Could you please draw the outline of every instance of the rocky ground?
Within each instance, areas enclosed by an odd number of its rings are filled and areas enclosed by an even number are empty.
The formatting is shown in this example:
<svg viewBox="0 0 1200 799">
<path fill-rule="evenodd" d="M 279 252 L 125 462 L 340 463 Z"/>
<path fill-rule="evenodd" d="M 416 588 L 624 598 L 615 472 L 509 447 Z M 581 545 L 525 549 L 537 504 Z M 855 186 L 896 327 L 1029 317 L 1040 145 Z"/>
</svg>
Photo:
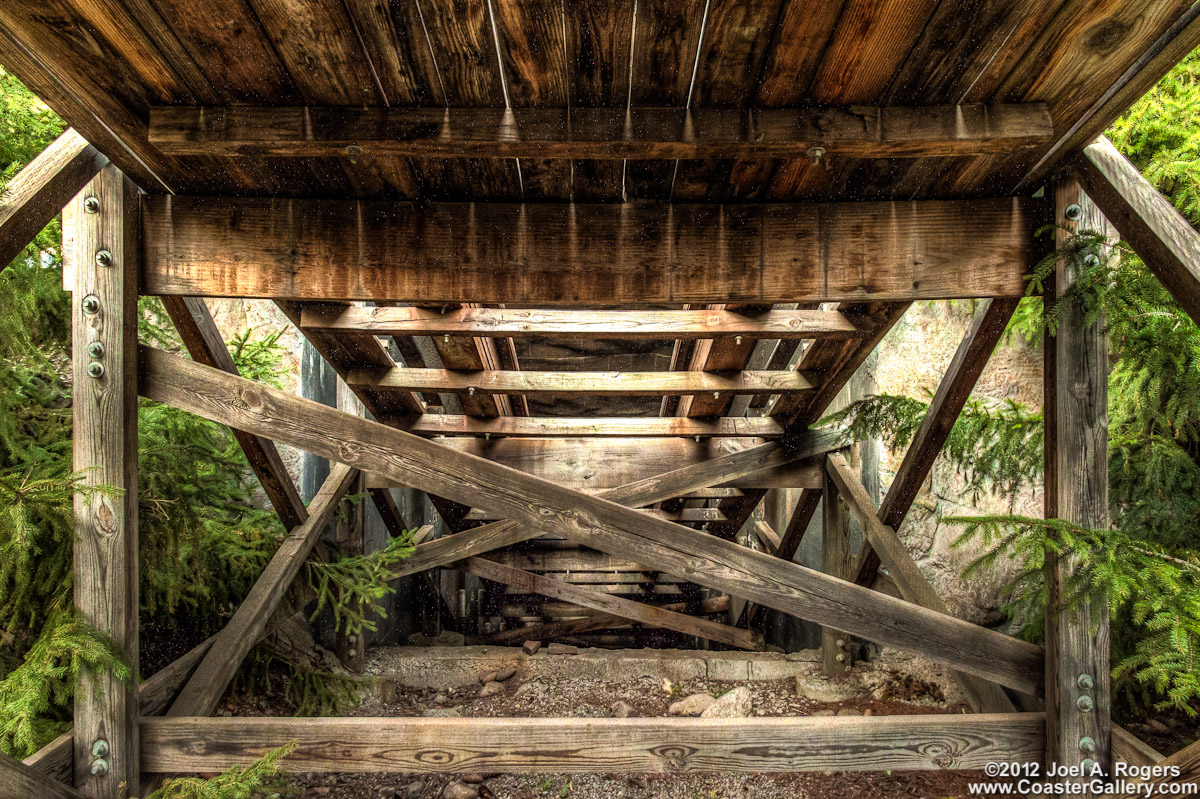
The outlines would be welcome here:
<svg viewBox="0 0 1200 799">
<path fill-rule="evenodd" d="M 571 664 L 584 661 L 567 650 L 480 673 L 471 682 L 449 687 L 420 687 L 379 680 L 375 692 L 349 715 L 401 717 L 643 717 L 681 715 L 710 717 L 884 715 L 961 712 L 966 708 L 944 671 L 895 655 L 870 664 L 858 664 L 849 675 L 832 680 L 820 676 L 814 653 L 800 653 L 799 674 L 780 680 L 727 680 L 698 677 L 677 680 L 644 675 L 621 679 L 580 676 Z M 539 774 L 535 775 L 295 774 L 298 796 L 338 799 L 530 799 L 546 797 L 585 799 L 732 799 L 739 797 L 804 799 L 822 797 L 886 799 L 905 797 L 967 797 L 967 782 L 981 777 L 976 772 L 912 772 L 889 774 L 824 773 L 820 774 Z M 277 709 L 260 705 L 226 709 L 239 714 L 272 714 Z"/>
</svg>

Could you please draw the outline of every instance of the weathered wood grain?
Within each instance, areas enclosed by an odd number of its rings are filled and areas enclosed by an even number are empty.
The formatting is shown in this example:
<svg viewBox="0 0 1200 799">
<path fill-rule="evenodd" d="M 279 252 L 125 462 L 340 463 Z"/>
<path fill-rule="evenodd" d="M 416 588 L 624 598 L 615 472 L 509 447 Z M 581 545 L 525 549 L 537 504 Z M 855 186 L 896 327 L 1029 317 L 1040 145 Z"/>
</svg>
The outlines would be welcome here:
<svg viewBox="0 0 1200 799">
<path fill-rule="evenodd" d="M 850 536 L 849 515 L 840 485 L 835 481 L 831 473 L 827 473 L 822 491 L 822 571 L 831 577 L 845 580 L 851 567 Z M 837 676 L 845 674 L 852 665 L 851 637 L 836 628 L 822 627 L 822 673 L 827 676 Z"/>
<path fill-rule="evenodd" d="M 72 129 L 68 129 L 11 179 L 0 193 L 0 270 L 6 268 L 79 191 L 85 186 L 109 160 Z"/>
<path fill-rule="evenodd" d="M 216 421 L 271 435 L 275 439 L 470 506 L 487 508 L 507 517 L 609 553 L 629 557 L 666 572 L 692 578 L 698 584 L 936 659 L 1032 694 L 1039 689 L 1033 674 L 1042 670 L 1042 653 L 1038 647 L 862 588 L 678 525 L 651 518 L 609 500 L 575 491 L 408 434 L 148 348 L 142 348 L 141 387 L 146 396 Z"/>
<path fill-rule="evenodd" d="M 144 719 L 142 741 L 146 770 L 156 772 L 206 772 L 244 765 L 292 739 L 298 742 L 298 749 L 284 760 L 286 767 L 301 771 L 398 771 L 422 773 L 497 771 L 509 773 L 620 772 L 677 773 L 695 771 L 748 772 L 977 769 L 992 761 L 1037 762 L 1044 738 L 1043 714 L 969 715 L 812 718 L 688 719 L 592 719 L 502 718 L 475 719 L 343 718 L 216 718 Z"/>
<path fill-rule="evenodd" d="M 1105 137 L 1100 137 L 1069 162 L 1088 196 L 1182 307 L 1195 320 L 1200 320 L 1200 235 L 1175 208 Z"/>
<path fill-rule="evenodd" d="M 107 166 L 65 207 L 63 227 L 73 244 L 70 254 L 74 283 L 71 305 L 74 396 L 73 408 L 74 470 L 82 475 L 74 504 L 74 600 L 83 619 L 110 639 L 136 673 L 138 664 L 138 618 L 137 319 L 138 203 L 136 187 L 114 166 Z M 135 687 L 107 671 L 84 670 L 75 695 L 75 786 L 92 799 L 114 799 L 127 788 L 136 794 L 139 774 L 137 742 L 138 701 Z M 99 776 L 91 774 L 92 746 L 97 738 L 109 741 L 108 773 Z M 96 213 L 85 211 L 85 195 L 97 198 Z M 116 487 L 120 494 L 94 490 L 102 486 Z M 104 266 L 96 257 L 102 250 L 108 254 Z M 98 341 L 103 351 L 88 351 Z"/>
<path fill-rule="evenodd" d="M 786 393 L 812 391 L 814 386 L 803 373 L 791 371 L 767 372 L 744 371 L 727 374 L 696 372 L 582 372 L 516 371 L 488 370 L 462 372 L 446 369 L 396 368 L 383 371 L 356 369 L 347 374 L 347 383 L 353 387 L 381 390 L 452 392 L 495 395 L 520 394 L 531 396 L 579 395 L 614 396 L 674 394 L 723 394 Z"/>
<path fill-rule="evenodd" d="M 1195 782 L 1200 779 L 1200 741 L 1181 749 L 1173 754 L 1160 760 L 1156 765 L 1168 768 L 1172 767 L 1180 769 L 1178 777 L 1165 776 L 1144 781 L 1155 787 L 1150 789 L 1142 785 L 1137 793 L 1123 794 L 1113 799 L 1136 799 L 1140 796 L 1155 795 L 1170 795 L 1164 786 L 1179 785 Z M 1152 795 L 1149 790 L 1159 791 Z M 1177 795 L 1187 795 L 1181 792 Z"/>
<path fill-rule="evenodd" d="M 632 622 L 618 616 L 602 613 L 597 613 L 587 617 L 540 624 L 529 627 L 519 627 L 481 637 L 477 643 L 493 645 L 511 645 L 533 640 L 546 642 L 590 631 L 630 627 Z M 705 614 L 725 613 L 728 609 L 730 602 L 729 597 L 723 596 L 702 600 L 699 604 L 698 613 Z M 689 602 L 680 602 L 656 606 L 661 610 L 682 613 L 689 612 Z"/>
<path fill-rule="evenodd" d="M 525 593 L 534 593 L 594 609 L 607 614 L 748 650 L 763 650 L 764 644 L 761 635 L 697 617 L 626 599 L 606 593 L 475 557 L 456 565 L 471 574 L 515 588 Z"/>
<path fill-rule="evenodd" d="M 147 259 L 141 274 L 142 293 L 344 300 L 612 306 L 631 303 L 750 302 L 755 304 L 876 298 L 896 300 L 1023 295 L 1040 201 L 1017 199 L 775 206 L 527 204 L 424 204 L 147 196 L 142 206 Z"/>
<path fill-rule="evenodd" d="M 724 417 L 716 419 L 694 419 L 683 417 L 505 417 L 493 419 L 475 419 L 464 415 L 427 413 L 410 419 L 397 420 L 393 426 L 422 436 L 454 436 L 484 438 L 570 438 L 574 437 L 611 438 L 743 438 L 771 439 L 781 437 L 784 428 L 776 421 L 766 417 Z"/>
<path fill-rule="evenodd" d="M 38 797 L 42 799 L 85 799 L 85 795 L 41 771 L 37 770 L 6 754 L 0 752 L 0 795 L 7 797 Z"/>
<path fill-rule="evenodd" d="M 1165 759 L 1164 755 L 1120 725 L 1114 724 L 1112 728 L 1112 757 L 1114 762 L 1124 762 L 1139 766 L 1152 766 L 1158 764 Z"/>
<path fill-rule="evenodd" d="M 773 310 L 751 315 L 729 310 L 589 310 L 466 308 L 444 312 L 414 307 L 385 307 L 331 306 L 312 304 L 303 308 L 302 330 L 370 332 L 375 335 L 410 336 L 468 335 L 486 337 L 517 337 L 534 336 L 636 340 L 706 338 L 718 335 L 776 339 L 846 338 L 860 335 L 859 327 L 837 311 L 803 310 Z"/>
<path fill-rule="evenodd" d="M 229 623 L 217 634 L 215 642 L 167 712 L 168 716 L 198 716 L 212 713 L 246 655 L 259 639 L 312 548 L 319 539 L 358 474 L 357 470 L 338 463 L 311 502 L 308 516 L 305 522 L 293 529 L 280 545 Z"/>
</svg>

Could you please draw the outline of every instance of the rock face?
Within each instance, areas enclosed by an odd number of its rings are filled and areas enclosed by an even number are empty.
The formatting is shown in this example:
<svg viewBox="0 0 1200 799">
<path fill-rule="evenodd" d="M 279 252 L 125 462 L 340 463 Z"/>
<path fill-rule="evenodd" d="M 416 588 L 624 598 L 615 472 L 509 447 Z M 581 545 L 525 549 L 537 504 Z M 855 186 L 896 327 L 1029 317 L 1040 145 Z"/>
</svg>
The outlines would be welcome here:
<svg viewBox="0 0 1200 799">
<path fill-rule="evenodd" d="M 484 684 L 480 692 L 480 697 L 486 697 L 495 695 L 503 692 L 503 685 L 499 682 L 491 681 Z"/>
<path fill-rule="evenodd" d="M 847 696 L 848 692 L 845 687 L 841 686 L 819 676 L 797 675 L 795 679 L 797 696 L 810 699 L 817 702 L 832 703 L 843 701 Z"/>
<path fill-rule="evenodd" d="M 714 705 L 718 700 L 711 695 L 706 693 L 698 693 L 673 703 L 668 707 L 668 714 L 675 716 L 694 716 L 699 715 Z"/>
<path fill-rule="evenodd" d="M 526 641 L 522 647 L 524 653 L 531 656 L 537 653 L 542 647 L 542 642 L 538 641 Z"/>
<path fill-rule="evenodd" d="M 622 701 L 616 701 L 610 708 L 610 715 L 614 718 L 627 718 L 636 716 L 637 714 L 634 708 L 626 702 Z"/>
<path fill-rule="evenodd" d="M 750 689 L 745 686 L 740 686 L 727 692 L 717 699 L 715 703 L 701 713 L 701 718 L 740 718 L 749 716 L 752 709 L 752 695 Z"/>
</svg>

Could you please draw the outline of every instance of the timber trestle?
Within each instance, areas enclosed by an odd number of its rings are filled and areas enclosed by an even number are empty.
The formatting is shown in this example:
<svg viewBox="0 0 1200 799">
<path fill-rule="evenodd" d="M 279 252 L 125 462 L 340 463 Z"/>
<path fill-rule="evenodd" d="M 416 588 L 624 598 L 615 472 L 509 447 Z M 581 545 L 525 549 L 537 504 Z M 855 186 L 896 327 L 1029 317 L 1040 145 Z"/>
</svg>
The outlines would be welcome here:
<svg viewBox="0 0 1200 799">
<path fill-rule="evenodd" d="M 74 728 L 23 763 L 0 757 L 0 794 L 115 799 L 166 773 L 209 772 L 248 763 L 289 740 L 299 744 L 283 763 L 300 771 L 613 772 L 978 769 L 990 762 L 1153 762 L 1160 756 L 1109 722 L 1107 625 L 1090 631 L 1087 610 L 1051 615 L 1044 648 L 953 617 L 902 543 L 904 519 L 1046 250 L 1034 234 L 1045 223 L 1125 237 L 1194 317 L 1200 312 L 1200 245 L 1194 232 L 1099 133 L 1200 41 L 1200 6 L 1168 0 L 1022 2 L 965 13 L 952 2 L 540 2 L 220 0 L 212 13 L 185 0 L 0 3 L 0 60 L 73 126 L 0 197 L 0 265 L 19 251 L 64 205 L 64 285 L 72 293 L 75 465 L 87 484 L 122 488 L 77 497 L 74 601 L 86 619 L 138 663 L 137 401 L 142 396 L 231 427 L 288 533 L 228 627 L 138 687 L 87 672 L 77 692 Z M 212 718 L 213 710 L 347 495 L 368 491 L 392 533 L 404 531 L 393 487 L 427 493 L 450 533 L 425 528 L 395 578 L 450 569 L 482 578 L 502 625 L 481 627 L 443 600 L 430 613 L 493 644 L 627 627 L 759 650 L 767 609 L 820 625 L 826 673 L 850 669 L 855 637 L 947 664 L 976 713 L 875 718 L 623 719 L 511 718 Z M 815 424 L 913 302 L 978 299 L 979 308 L 890 487 L 877 507 L 852 467 L 842 433 Z M 1046 515 L 1089 526 L 1107 525 L 1104 329 L 1070 310 L 1046 345 Z M 342 379 L 337 409 L 240 377 L 204 298 L 273 300 Z M 138 345 L 138 296 L 161 296 L 191 358 Z M 283 443 L 330 460 L 331 473 L 306 507 L 275 445 Z M 796 564 L 795 553 L 820 506 L 824 553 L 821 570 Z M 795 488 L 795 508 L 774 526 L 755 514 L 766 495 Z M 361 663 L 363 641 L 340 638 L 338 657 Z M 1069 291 L 1074 276 L 1063 270 L 1050 281 L 1048 300 Z M 861 549 L 850 549 L 850 524 L 865 532 Z M 1168 759 L 1199 769 L 1194 751 Z M 875 590 L 884 574 L 901 598 Z M 1073 566 L 1060 562 L 1054 595 Z"/>
</svg>

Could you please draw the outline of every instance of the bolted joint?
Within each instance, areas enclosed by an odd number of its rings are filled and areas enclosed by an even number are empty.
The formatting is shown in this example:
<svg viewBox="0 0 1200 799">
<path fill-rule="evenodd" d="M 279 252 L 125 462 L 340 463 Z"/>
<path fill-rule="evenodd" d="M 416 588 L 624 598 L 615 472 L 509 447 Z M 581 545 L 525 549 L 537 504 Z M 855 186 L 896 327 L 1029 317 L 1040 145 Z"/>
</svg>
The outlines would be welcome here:
<svg viewBox="0 0 1200 799">
<path fill-rule="evenodd" d="M 351 164 L 357 164 L 359 158 L 363 153 L 363 148 L 360 146 L 354 145 L 350 145 L 345 148 L 345 152 L 349 159 Z"/>
<path fill-rule="evenodd" d="M 97 739 L 93 744 L 91 748 L 92 755 L 97 758 L 103 758 L 108 756 L 110 749 L 108 742 L 104 739 Z"/>
<path fill-rule="evenodd" d="M 1100 259 L 1098 255 L 1093 252 L 1088 252 L 1083 258 L 1083 265 L 1088 268 L 1093 268 L 1099 265 Z"/>
<path fill-rule="evenodd" d="M 1082 216 L 1082 207 L 1078 204 L 1070 204 L 1064 211 L 1065 218 L 1070 221 L 1078 221 Z"/>
<path fill-rule="evenodd" d="M 102 267 L 108 267 L 112 265 L 113 259 L 110 252 L 102 249 L 97 252 L 95 256 L 95 262 Z"/>
<path fill-rule="evenodd" d="M 103 357 L 105 353 L 105 348 L 102 342 L 95 341 L 88 344 L 87 351 L 88 355 L 93 359 L 99 359 Z"/>
<path fill-rule="evenodd" d="M 825 147 L 815 146 L 807 149 L 807 155 L 810 159 L 812 164 L 815 166 L 820 164 L 826 153 Z"/>
<path fill-rule="evenodd" d="M 85 213 L 92 214 L 98 213 L 100 206 L 99 199 L 93 196 L 89 196 L 84 199 L 84 207 Z"/>
<path fill-rule="evenodd" d="M 1084 736 L 1086 737 L 1081 738 L 1079 742 L 1079 747 L 1080 751 L 1086 754 L 1093 754 L 1096 750 L 1096 744 L 1093 738 Z"/>
<path fill-rule="evenodd" d="M 1077 679 L 1077 685 L 1080 690 L 1087 691 L 1094 689 L 1095 685 L 1093 677 L 1087 673 L 1081 673 Z"/>
<path fill-rule="evenodd" d="M 107 760 L 103 758 L 97 758 L 91 763 L 90 772 L 93 776 L 100 777 L 105 776 L 109 770 L 109 765 Z"/>
<path fill-rule="evenodd" d="M 1081 696 L 1077 699 L 1076 704 L 1077 708 L 1082 712 L 1091 712 L 1094 708 L 1094 701 L 1090 696 Z"/>
<path fill-rule="evenodd" d="M 845 653 L 838 652 L 835 657 L 836 661 L 840 663 L 844 663 L 846 659 Z"/>
<path fill-rule="evenodd" d="M 103 376 L 105 372 L 104 365 L 97 361 L 92 361 L 87 368 L 87 372 L 90 377 L 97 379 Z"/>
<path fill-rule="evenodd" d="M 81 308 L 85 314 L 92 315 L 99 313 L 101 306 L 99 298 L 95 294 L 91 294 L 84 297 L 81 303 Z"/>
</svg>

